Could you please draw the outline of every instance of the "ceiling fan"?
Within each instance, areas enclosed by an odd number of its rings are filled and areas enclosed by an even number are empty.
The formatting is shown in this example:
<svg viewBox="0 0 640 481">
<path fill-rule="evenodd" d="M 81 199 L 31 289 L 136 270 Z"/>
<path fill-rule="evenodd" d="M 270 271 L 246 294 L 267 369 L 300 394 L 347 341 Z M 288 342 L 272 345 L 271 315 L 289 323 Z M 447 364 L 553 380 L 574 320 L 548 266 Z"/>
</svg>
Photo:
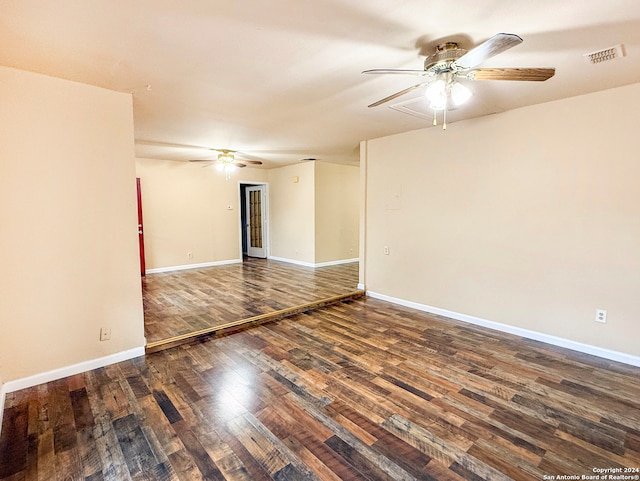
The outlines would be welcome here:
<svg viewBox="0 0 640 481">
<path fill-rule="evenodd" d="M 219 170 L 224 171 L 228 181 L 231 173 L 236 167 L 243 168 L 247 166 L 247 164 L 262 165 L 262 161 L 256 160 L 251 160 L 243 158 L 239 159 L 235 157 L 239 152 L 234 150 L 226 149 L 209 149 L 219 153 L 216 159 L 193 159 L 188 162 L 207 162 L 205 163 L 217 162 Z"/>
<path fill-rule="evenodd" d="M 368 107 L 375 107 L 422 87 L 426 86 L 425 94 L 430 102 L 430 106 L 434 111 L 434 125 L 437 124 L 436 112 L 443 111 L 444 119 L 443 126 L 446 130 L 446 112 L 462 105 L 471 97 L 472 93 L 461 81 L 492 80 L 530 81 L 544 81 L 555 75 L 555 68 L 475 68 L 482 62 L 519 44 L 523 41 L 517 34 L 499 33 L 469 51 L 459 47 L 456 42 L 446 42 L 437 46 L 434 53 L 425 58 L 423 70 L 399 69 L 377 69 L 365 70 L 363 74 L 405 74 L 426 77 L 428 81 L 423 81 L 393 94 L 369 105 Z"/>
</svg>

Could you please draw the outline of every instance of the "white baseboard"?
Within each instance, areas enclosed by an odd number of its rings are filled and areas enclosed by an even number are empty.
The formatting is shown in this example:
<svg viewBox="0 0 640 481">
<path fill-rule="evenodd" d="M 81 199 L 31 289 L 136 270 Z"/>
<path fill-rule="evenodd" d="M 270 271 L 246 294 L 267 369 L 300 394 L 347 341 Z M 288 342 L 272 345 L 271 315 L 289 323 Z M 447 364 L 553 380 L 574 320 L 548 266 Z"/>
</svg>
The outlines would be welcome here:
<svg viewBox="0 0 640 481">
<path fill-rule="evenodd" d="M 309 267 L 315 267 L 315 265 L 316 264 L 303 261 L 300 261 L 292 259 L 285 258 L 274 256 L 269 256 L 268 259 L 271 260 L 289 263 L 302 266 Z"/>
<path fill-rule="evenodd" d="M 164 267 L 158 268 L 146 269 L 145 273 L 148 274 L 160 273 L 184 270 L 201 268 L 218 266 L 238 263 L 242 263 L 242 259 L 232 259 L 228 260 L 218 261 L 203 263 L 183 265 Z"/>
<path fill-rule="evenodd" d="M 625 353 L 611 350 L 574 341 L 530 330 L 496 322 L 435 307 L 401 299 L 374 292 L 366 291 L 368 296 L 418 310 L 447 317 L 472 324 L 534 340 L 611 360 L 634 366 L 640 367 L 640 357 Z"/>
<path fill-rule="evenodd" d="M 365 290 L 365 284 L 361 283 L 358 283 L 357 288 L 359 290 Z"/>
<path fill-rule="evenodd" d="M 7 382 L 1 387 L 4 394 L 64 378 L 70 376 L 127 360 L 145 355 L 145 347 L 141 346 L 107 356 L 87 361 L 41 373 L 28 377 Z M 2 401 L 4 404 L 4 395 Z"/>
<path fill-rule="evenodd" d="M 357 262 L 359 262 L 359 258 L 353 258 L 349 259 L 346 259 L 331 261 L 321 263 L 317 263 L 313 266 L 315 267 L 322 267 L 338 265 L 347 264 Z"/>
<path fill-rule="evenodd" d="M 355 262 L 359 262 L 359 258 L 345 259 L 333 261 L 324 262 L 320 263 L 313 263 L 286 258 L 279 257 L 273 256 L 269 256 L 268 259 L 283 262 L 314 268 L 345 264 Z"/>
<path fill-rule="evenodd" d="M 2 429 L 2 426 L 6 394 L 41 384 L 53 381 L 84 372 L 131 359 L 145 355 L 145 347 L 141 346 L 132 349 L 107 356 L 56 369 L 35 375 L 2 384 L 0 378 L 0 433 Z"/>
</svg>

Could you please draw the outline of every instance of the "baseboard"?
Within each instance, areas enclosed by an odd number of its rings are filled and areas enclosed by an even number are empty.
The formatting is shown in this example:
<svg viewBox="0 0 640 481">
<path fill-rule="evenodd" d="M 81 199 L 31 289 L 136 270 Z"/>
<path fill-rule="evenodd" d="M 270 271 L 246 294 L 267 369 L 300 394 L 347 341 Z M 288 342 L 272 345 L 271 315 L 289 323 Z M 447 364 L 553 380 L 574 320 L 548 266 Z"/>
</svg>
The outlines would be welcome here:
<svg viewBox="0 0 640 481">
<path fill-rule="evenodd" d="M 367 291 L 367 295 L 371 297 L 418 310 L 435 314 L 476 325 L 534 340 L 611 360 L 634 366 L 640 367 L 640 357 L 625 353 L 611 350 L 578 342 L 563 338 L 505 324 L 447 310 L 435 307 L 397 298 L 374 292 Z"/>
<path fill-rule="evenodd" d="M 359 290 L 365 290 L 365 285 L 362 283 L 358 283 L 357 288 Z"/>
<path fill-rule="evenodd" d="M 324 262 L 320 263 L 313 263 L 286 258 L 279 257 L 273 256 L 269 256 L 268 259 L 283 262 L 314 268 L 345 264 L 355 262 L 359 262 L 359 258 L 345 259 L 333 261 Z"/>
<path fill-rule="evenodd" d="M 313 263 L 291 259 L 274 256 L 269 256 L 268 259 L 271 260 L 283 262 L 308 267 L 315 267 L 315 264 Z"/>
<path fill-rule="evenodd" d="M 242 263 L 242 259 L 231 259 L 229 260 L 218 261 L 203 263 L 193 264 L 173 266 L 157 268 L 148 269 L 144 272 L 147 274 L 161 273 L 168 272 L 183 270 L 211 267 L 232 264 L 238 263 Z"/>
<path fill-rule="evenodd" d="M 87 361 L 41 373 L 35 375 L 5 383 L 2 387 L 2 393 L 4 394 L 31 387 L 95 369 L 145 355 L 145 347 L 141 346 L 107 356 Z M 4 395 L 2 395 L 2 401 L 4 404 Z"/>
<path fill-rule="evenodd" d="M 338 265 L 347 264 L 357 262 L 359 262 L 359 258 L 353 258 L 349 259 L 345 259 L 318 263 L 315 264 L 314 267 L 322 267 Z"/>
</svg>

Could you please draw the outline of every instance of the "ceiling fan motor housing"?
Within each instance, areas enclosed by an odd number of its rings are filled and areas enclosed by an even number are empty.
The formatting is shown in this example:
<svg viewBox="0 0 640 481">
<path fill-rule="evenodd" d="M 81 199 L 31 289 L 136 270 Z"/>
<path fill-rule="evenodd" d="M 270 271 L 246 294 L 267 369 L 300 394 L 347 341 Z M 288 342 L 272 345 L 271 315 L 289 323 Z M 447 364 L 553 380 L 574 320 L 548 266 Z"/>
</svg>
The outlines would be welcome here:
<svg viewBox="0 0 640 481">
<path fill-rule="evenodd" d="M 437 46 L 435 53 L 425 59 L 424 66 L 424 70 L 432 72 L 435 74 L 452 71 L 451 64 L 468 52 L 467 50 L 459 48 L 457 42 L 447 42 Z"/>
</svg>

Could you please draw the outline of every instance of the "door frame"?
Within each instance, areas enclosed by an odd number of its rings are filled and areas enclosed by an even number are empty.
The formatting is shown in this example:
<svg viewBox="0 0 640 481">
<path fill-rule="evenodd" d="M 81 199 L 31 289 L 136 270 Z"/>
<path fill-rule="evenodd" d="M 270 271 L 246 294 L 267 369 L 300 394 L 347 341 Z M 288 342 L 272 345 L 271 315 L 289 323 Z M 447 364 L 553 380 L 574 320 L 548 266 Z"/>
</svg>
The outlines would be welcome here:
<svg viewBox="0 0 640 481">
<path fill-rule="evenodd" d="M 264 213 L 262 233 L 262 242 L 265 249 L 265 258 L 269 258 L 270 254 L 269 229 L 269 221 L 270 217 L 269 206 L 269 186 L 267 182 L 249 181 L 239 181 L 238 184 L 239 226 L 240 242 L 239 251 L 240 259 L 244 259 L 245 254 L 244 249 L 246 234 L 247 215 L 245 206 L 246 198 L 246 189 L 249 187 L 262 187 L 262 204 L 264 208 Z"/>
</svg>

